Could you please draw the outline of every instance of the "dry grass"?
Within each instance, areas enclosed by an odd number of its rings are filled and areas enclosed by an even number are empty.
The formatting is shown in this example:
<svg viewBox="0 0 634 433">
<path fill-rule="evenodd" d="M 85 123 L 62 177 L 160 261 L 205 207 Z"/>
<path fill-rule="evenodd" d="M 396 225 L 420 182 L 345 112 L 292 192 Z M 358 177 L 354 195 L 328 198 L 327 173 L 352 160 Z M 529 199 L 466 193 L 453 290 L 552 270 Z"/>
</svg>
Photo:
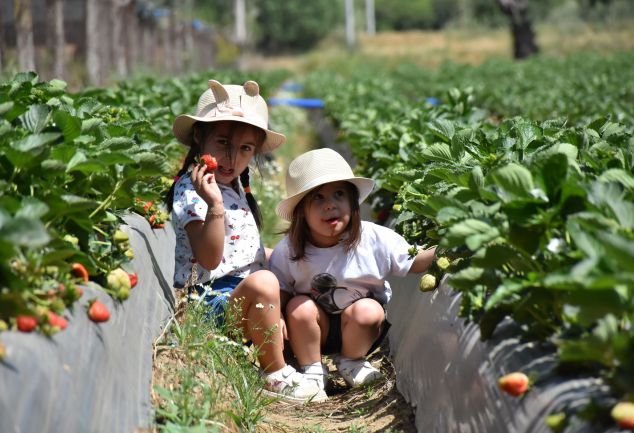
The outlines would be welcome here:
<svg viewBox="0 0 634 433">
<path fill-rule="evenodd" d="M 356 50 L 351 52 L 343 47 L 339 41 L 333 39 L 325 40 L 316 50 L 301 56 L 264 57 L 251 54 L 245 62 L 245 67 L 251 69 L 287 69 L 297 74 L 302 74 L 318 68 L 337 66 L 349 63 L 370 63 L 375 62 L 385 65 L 394 65 L 404 61 L 416 63 L 424 67 L 435 67 L 447 61 L 477 65 L 491 58 L 512 58 L 512 38 L 508 29 L 477 29 L 471 30 L 453 29 L 440 32 L 430 31 L 382 32 L 373 37 L 361 36 Z M 561 56 L 580 51 L 596 51 L 604 53 L 634 50 L 634 26 L 602 27 L 594 27 L 587 25 L 579 25 L 564 27 L 545 25 L 536 27 L 537 42 L 542 54 L 546 56 Z"/>
</svg>

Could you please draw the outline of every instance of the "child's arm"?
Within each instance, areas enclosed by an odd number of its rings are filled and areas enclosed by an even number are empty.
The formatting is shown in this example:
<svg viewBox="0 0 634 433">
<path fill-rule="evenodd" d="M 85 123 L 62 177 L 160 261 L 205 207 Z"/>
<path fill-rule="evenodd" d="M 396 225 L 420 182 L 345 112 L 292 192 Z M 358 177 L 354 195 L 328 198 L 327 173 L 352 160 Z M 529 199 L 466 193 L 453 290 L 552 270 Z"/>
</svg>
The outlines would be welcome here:
<svg viewBox="0 0 634 433">
<path fill-rule="evenodd" d="M 427 271 L 432 264 L 434 260 L 436 247 L 425 250 L 420 250 L 415 257 L 411 267 L 409 271 L 411 273 L 421 273 Z"/>
<path fill-rule="evenodd" d="M 193 221 L 186 225 L 185 227 L 194 256 L 199 264 L 204 268 L 208 270 L 217 268 L 223 257 L 225 228 L 224 223 L 224 208 L 222 196 L 214 177 L 214 173 L 205 173 L 205 166 L 197 166 L 193 168 L 191 175 L 192 182 L 196 191 L 207 204 L 208 208 L 204 221 Z"/>
</svg>

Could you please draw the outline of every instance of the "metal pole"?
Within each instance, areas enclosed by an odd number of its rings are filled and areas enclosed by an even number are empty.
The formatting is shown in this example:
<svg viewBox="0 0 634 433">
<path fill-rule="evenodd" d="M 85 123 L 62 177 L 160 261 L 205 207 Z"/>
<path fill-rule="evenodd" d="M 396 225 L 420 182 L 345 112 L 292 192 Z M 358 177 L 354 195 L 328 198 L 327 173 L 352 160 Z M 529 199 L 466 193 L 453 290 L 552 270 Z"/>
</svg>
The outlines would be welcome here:
<svg viewBox="0 0 634 433">
<path fill-rule="evenodd" d="M 345 5 L 346 27 L 346 40 L 348 48 L 354 48 L 355 44 L 355 37 L 354 26 L 355 28 L 354 19 L 354 0 L 345 0 Z"/>
<path fill-rule="evenodd" d="M 365 0 L 366 8 L 366 32 L 369 36 L 373 36 L 376 34 L 375 13 L 374 0 Z"/>
<path fill-rule="evenodd" d="M 246 11 L 245 0 L 234 0 L 235 20 L 235 32 L 236 42 L 241 45 L 246 42 Z"/>
</svg>

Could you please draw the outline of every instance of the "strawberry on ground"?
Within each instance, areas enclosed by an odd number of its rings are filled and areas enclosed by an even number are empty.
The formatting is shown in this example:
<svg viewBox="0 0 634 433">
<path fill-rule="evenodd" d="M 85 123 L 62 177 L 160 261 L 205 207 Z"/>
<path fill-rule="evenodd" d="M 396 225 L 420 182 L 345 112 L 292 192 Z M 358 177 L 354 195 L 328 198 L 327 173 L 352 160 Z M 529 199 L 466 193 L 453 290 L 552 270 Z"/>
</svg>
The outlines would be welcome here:
<svg viewBox="0 0 634 433">
<path fill-rule="evenodd" d="M 88 310 L 88 315 L 91 320 L 95 322 L 104 322 L 109 320 L 110 316 L 109 310 L 107 308 L 103 303 L 96 299 L 90 306 Z"/>
<path fill-rule="evenodd" d="M 501 377 L 498 381 L 499 388 L 503 391 L 510 395 L 515 397 L 520 396 L 526 392 L 529 388 L 529 379 L 525 373 L 519 372 L 514 372 Z"/>
<path fill-rule="evenodd" d="M 22 315 L 16 317 L 16 324 L 18 329 L 22 332 L 32 332 L 37 326 L 37 321 L 35 317 Z"/>
</svg>

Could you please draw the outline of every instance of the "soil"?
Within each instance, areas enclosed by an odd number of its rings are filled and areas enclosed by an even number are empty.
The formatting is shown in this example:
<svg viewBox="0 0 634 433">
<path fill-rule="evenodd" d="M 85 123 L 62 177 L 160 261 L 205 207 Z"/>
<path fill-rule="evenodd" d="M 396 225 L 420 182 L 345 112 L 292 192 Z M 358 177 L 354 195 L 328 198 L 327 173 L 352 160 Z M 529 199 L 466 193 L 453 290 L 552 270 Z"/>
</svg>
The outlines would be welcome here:
<svg viewBox="0 0 634 433">
<path fill-rule="evenodd" d="M 415 423 L 413 410 L 396 388 L 396 379 L 393 366 L 389 357 L 389 345 L 387 341 L 368 358 L 373 366 L 381 370 L 383 378 L 371 385 L 354 389 L 350 389 L 336 371 L 334 365 L 325 357 L 330 373 L 330 379 L 326 389 L 329 398 L 327 402 L 299 405 L 280 401 L 271 406 L 267 421 L 268 426 L 264 426 L 263 431 L 270 432 L 349 432 L 368 433 L 372 432 L 409 433 L 416 433 Z"/>
</svg>

